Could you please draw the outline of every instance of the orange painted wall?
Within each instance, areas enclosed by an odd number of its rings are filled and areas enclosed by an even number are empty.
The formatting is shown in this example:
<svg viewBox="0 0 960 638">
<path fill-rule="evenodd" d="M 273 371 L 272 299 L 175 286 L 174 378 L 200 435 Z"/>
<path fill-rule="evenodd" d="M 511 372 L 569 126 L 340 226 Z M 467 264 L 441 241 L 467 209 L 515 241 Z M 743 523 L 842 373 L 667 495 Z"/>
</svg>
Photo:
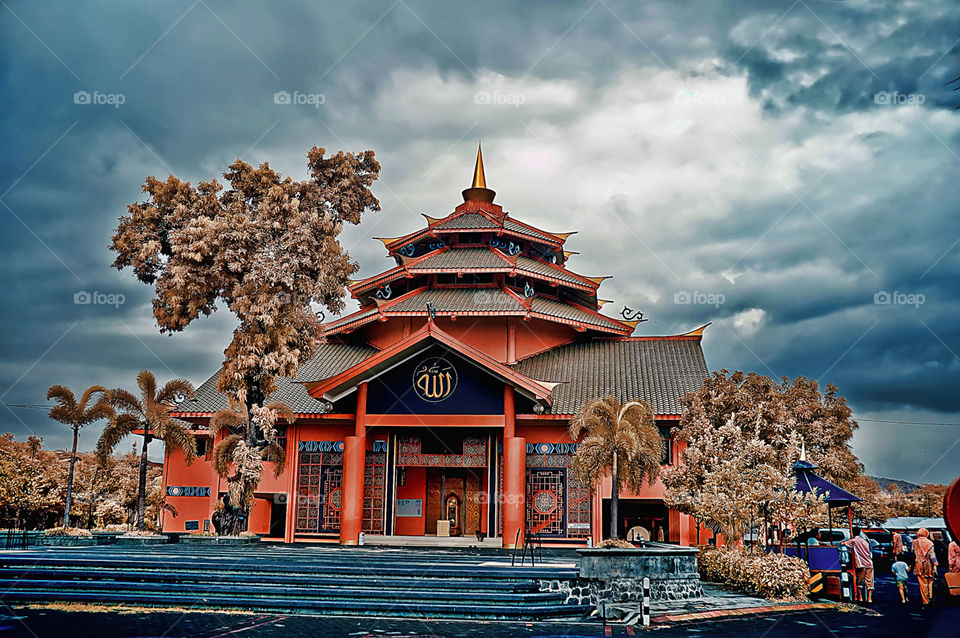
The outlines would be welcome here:
<svg viewBox="0 0 960 638">
<path fill-rule="evenodd" d="M 404 486 L 397 484 L 397 499 L 422 499 L 422 514 L 420 518 L 408 517 L 395 517 L 395 523 L 394 534 L 399 535 L 423 535 L 425 531 L 426 505 L 426 468 L 418 467 L 405 467 L 406 477 Z"/>
<path fill-rule="evenodd" d="M 501 362 L 507 361 L 509 332 L 508 325 L 512 322 L 515 326 L 516 358 L 521 358 L 568 342 L 574 339 L 578 333 L 571 327 L 553 322 L 534 319 L 526 321 L 518 317 L 476 317 L 462 318 L 455 321 L 444 316 L 436 319 L 437 326 L 459 340 L 479 349 Z M 427 321 L 422 317 L 395 318 L 385 322 L 374 322 L 362 328 L 362 338 L 377 348 L 383 348 L 421 328 Z"/>
<path fill-rule="evenodd" d="M 182 451 L 175 450 L 166 455 L 164 467 L 164 486 L 211 486 L 211 497 L 168 496 L 166 501 L 178 510 L 176 516 L 168 511 L 163 513 L 163 532 L 185 532 L 184 523 L 188 520 L 197 520 L 202 531 L 204 519 L 209 519 L 216 507 L 218 476 L 212 465 L 212 445 L 207 456 L 194 460 L 190 466 L 186 465 Z"/>
<path fill-rule="evenodd" d="M 553 322 L 535 319 L 528 321 L 516 320 L 516 356 L 518 360 L 525 357 L 568 342 L 574 339 L 578 333 L 571 327 Z"/>
<path fill-rule="evenodd" d="M 248 524 L 248 531 L 260 534 L 266 534 L 269 532 L 272 500 L 268 498 L 257 497 L 253 499 Z"/>
</svg>

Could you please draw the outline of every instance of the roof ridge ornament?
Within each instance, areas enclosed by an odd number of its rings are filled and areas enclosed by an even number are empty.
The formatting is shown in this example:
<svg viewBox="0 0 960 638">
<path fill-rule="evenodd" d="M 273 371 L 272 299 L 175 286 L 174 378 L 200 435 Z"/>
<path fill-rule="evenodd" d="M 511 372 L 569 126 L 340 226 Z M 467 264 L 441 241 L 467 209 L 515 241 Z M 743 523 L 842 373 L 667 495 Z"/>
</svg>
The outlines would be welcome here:
<svg viewBox="0 0 960 638">
<path fill-rule="evenodd" d="M 496 194 L 493 190 L 487 188 L 486 185 L 481 146 L 478 141 L 478 149 L 473 178 L 471 187 L 462 191 L 462 195 L 465 202 L 471 201 L 492 203 Z"/>
</svg>

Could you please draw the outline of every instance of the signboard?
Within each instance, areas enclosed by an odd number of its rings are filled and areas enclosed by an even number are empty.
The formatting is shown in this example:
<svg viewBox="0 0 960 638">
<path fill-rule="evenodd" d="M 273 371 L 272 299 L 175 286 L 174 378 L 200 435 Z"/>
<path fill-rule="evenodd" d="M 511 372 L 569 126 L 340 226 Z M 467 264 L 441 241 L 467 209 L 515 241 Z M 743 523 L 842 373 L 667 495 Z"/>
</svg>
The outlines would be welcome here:
<svg viewBox="0 0 960 638">
<path fill-rule="evenodd" d="M 185 531 L 199 531 L 199 520 L 187 520 L 184 524 Z"/>
<path fill-rule="evenodd" d="M 397 499 L 396 504 L 396 517 L 409 517 L 418 518 L 422 517 L 422 499 Z"/>
<path fill-rule="evenodd" d="M 183 497 L 210 497 L 210 486 L 167 486 L 166 491 L 166 496 Z"/>
</svg>

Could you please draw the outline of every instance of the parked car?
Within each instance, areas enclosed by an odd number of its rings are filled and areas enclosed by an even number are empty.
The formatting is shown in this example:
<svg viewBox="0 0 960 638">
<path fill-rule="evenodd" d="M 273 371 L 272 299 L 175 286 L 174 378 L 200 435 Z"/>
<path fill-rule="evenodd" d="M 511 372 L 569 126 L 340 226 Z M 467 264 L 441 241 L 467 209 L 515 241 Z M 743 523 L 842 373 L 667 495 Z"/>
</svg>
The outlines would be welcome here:
<svg viewBox="0 0 960 638">
<path fill-rule="evenodd" d="M 894 562 L 893 553 L 893 538 L 892 533 L 883 531 L 866 531 L 865 534 L 870 541 L 872 557 L 875 563 L 878 562 L 886 568 Z"/>
<path fill-rule="evenodd" d="M 821 545 L 835 545 L 850 539 L 850 531 L 847 529 L 833 528 L 835 529 L 828 529 L 820 528 L 820 541 Z"/>
</svg>

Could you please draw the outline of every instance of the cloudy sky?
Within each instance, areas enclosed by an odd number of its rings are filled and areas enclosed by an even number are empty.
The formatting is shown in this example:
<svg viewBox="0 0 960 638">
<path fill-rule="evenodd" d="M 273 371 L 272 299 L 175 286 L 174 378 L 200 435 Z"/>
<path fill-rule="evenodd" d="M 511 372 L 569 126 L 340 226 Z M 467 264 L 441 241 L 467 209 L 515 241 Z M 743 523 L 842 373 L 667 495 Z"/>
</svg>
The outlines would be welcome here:
<svg viewBox="0 0 960 638">
<path fill-rule="evenodd" d="M 578 230 L 567 246 L 580 252 L 569 266 L 586 275 L 613 275 L 600 295 L 648 314 L 637 334 L 674 334 L 713 321 L 703 342 L 709 366 L 833 382 L 848 398 L 861 425 L 853 444 L 869 473 L 922 482 L 947 482 L 960 473 L 960 302 L 960 240 L 956 188 L 960 158 L 960 93 L 943 84 L 960 74 L 960 15 L 949 0 L 658 2 L 438 2 L 241 3 L 207 0 L 139 3 L 0 1 L 0 206 L 2 278 L 0 349 L 0 431 L 41 434 L 50 446 L 69 446 L 69 433 L 38 408 L 49 384 L 130 386 L 141 368 L 202 381 L 217 367 L 232 326 L 224 311 L 174 336 L 159 336 L 149 309 L 151 290 L 111 268 L 110 233 L 148 175 L 209 180 L 237 157 L 303 177 L 308 147 L 375 151 L 384 169 L 375 189 L 384 209 L 345 233 L 345 243 L 367 276 L 390 265 L 373 236 L 394 236 L 421 226 L 420 211 L 439 217 L 452 211 L 470 177 L 477 140 L 482 138 L 489 184 L 512 215 L 552 231 Z M 73 303 L 81 291 L 103 293 L 90 304 Z M 93 430 L 81 438 L 88 449 L 97 437 Z"/>
</svg>

